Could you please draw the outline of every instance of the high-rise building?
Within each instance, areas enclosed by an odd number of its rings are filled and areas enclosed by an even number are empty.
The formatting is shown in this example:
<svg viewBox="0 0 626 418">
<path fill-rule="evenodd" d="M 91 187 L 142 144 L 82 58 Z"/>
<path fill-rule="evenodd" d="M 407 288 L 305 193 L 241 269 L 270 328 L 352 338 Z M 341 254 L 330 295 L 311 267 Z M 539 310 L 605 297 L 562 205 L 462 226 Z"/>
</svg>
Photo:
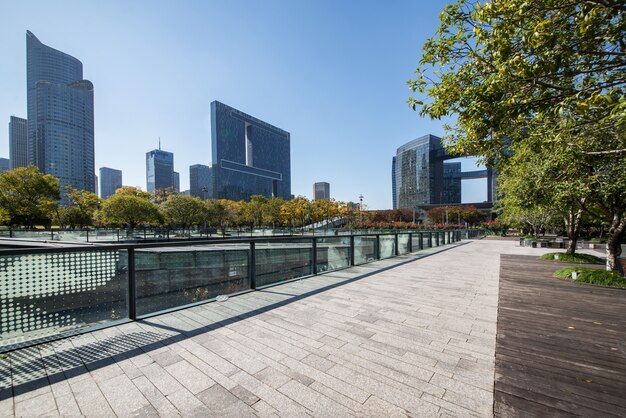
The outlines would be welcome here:
<svg viewBox="0 0 626 418">
<path fill-rule="evenodd" d="M 147 187 L 147 192 L 154 193 L 156 189 L 175 188 L 174 182 L 175 178 L 174 173 L 174 158 L 173 153 L 160 150 L 162 149 L 156 149 L 146 153 L 146 165 Z"/>
<path fill-rule="evenodd" d="M 315 182 L 313 188 L 313 194 L 314 200 L 326 199 L 330 199 L 330 184 L 326 182 Z"/>
<path fill-rule="evenodd" d="M 11 115 L 9 125 L 9 152 L 10 168 L 24 167 L 28 165 L 29 162 L 28 157 L 28 143 L 27 120 Z"/>
<path fill-rule="evenodd" d="M 234 200 L 249 200 L 252 195 L 262 195 L 268 197 L 280 197 L 287 200 L 291 198 L 290 165 L 290 133 L 215 100 L 211 105 L 211 131 L 212 153 L 213 194 L 214 198 L 224 198 Z"/>
<path fill-rule="evenodd" d="M 2 173 L 9 170 L 10 168 L 10 159 L 4 158 L 0 158 L 0 173 Z"/>
<path fill-rule="evenodd" d="M 453 204 L 460 204 L 462 200 L 461 189 L 463 179 L 473 179 L 488 178 L 488 201 L 492 201 L 492 191 L 495 178 L 491 169 L 462 172 L 461 162 L 444 162 L 459 156 L 449 154 L 443 146 L 440 138 L 433 135 L 426 135 L 409 142 L 398 148 L 396 155 L 392 160 L 392 196 L 394 209 L 412 209 L 430 205 Z"/>
<path fill-rule="evenodd" d="M 189 167 L 190 183 L 190 194 L 204 200 L 213 197 L 212 171 L 211 167 L 200 164 L 196 164 Z"/>
<path fill-rule="evenodd" d="M 442 199 L 441 203 L 446 204 L 460 204 L 462 200 L 461 185 L 462 171 L 461 166 L 461 162 L 444 162 L 443 167 L 443 176 Z"/>
<path fill-rule="evenodd" d="M 91 82 L 83 79 L 83 71 L 82 64 L 78 59 L 43 44 L 31 32 L 27 30 L 27 107 L 28 153 L 29 163 L 37 166 L 42 172 L 56 176 L 59 180 L 63 191 L 68 186 L 93 192 L 95 183 L 94 152 L 94 88 Z M 61 201 L 67 203 L 65 195 Z"/>
<path fill-rule="evenodd" d="M 122 171 L 115 169 L 106 167 L 102 167 L 99 169 L 100 177 L 100 198 L 106 199 L 114 194 L 117 189 L 122 187 Z"/>
<path fill-rule="evenodd" d="M 173 187 L 175 192 L 177 193 L 180 192 L 180 176 L 178 172 L 174 171 L 173 170 L 172 177 L 172 187 Z"/>
</svg>

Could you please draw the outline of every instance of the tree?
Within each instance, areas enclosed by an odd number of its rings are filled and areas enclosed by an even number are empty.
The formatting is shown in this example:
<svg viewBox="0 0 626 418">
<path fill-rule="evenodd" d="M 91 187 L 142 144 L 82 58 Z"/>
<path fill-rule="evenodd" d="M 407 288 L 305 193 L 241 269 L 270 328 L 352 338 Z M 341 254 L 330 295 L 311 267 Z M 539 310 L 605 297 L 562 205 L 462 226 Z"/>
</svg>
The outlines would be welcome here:
<svg viewBox="0 0 626 418">
<path fill-rule="evenodd" d="M 623 92 L 626 82 L 626 45 L 623 34 L 626 30 L 626 5 L 620 2 L 600 0 L 573 1 L 569 0 L 506 0 L 482 4 L 460 0 L 444 9 L 437 35 L 426 42 L 415 80 L 408 81 L 412 90 L 430 95 L 431 100 L 426 103 L 414 98 L 409 99 L 409 104 L 423 115 L 435 118 L 458 115 L 453 127 L 447 126 L 445 142 L 450 152 L 462 155 L 477 155 L 501 170 L 501 180 L 515 182 L 512 177 L 535 173 L 524 177 L 533 184 L 520 209 L 527 205 L 549 208 L 562 214 L 567 231 L 569 251 L 574 251 L 583 211 L 598 219 L 603 218 L 613 226 L 609 228 L 611 242 L 619 242 L 626 228 L 624 194 L 618 191 L 625 178 L 621 161 L 626 151 L 626 99 Z M 619 246 L 607 245 L 607 268 L 615 268 Z M 553 164 L 549 165 L 539 159 L 549 157 Z M 511 197 L 505 204 L 516 206 Z"/>
<path fill-rule="evenodd" d="M 63 223 L 66 223 L 73 227 L 77 226 L 80 228 L 93 224 L 94 217 L 102 202 L 102 200 L 94 193 L 82 190 L 78 190 L 68 186 L 67 190 L 71 205 L 66 208 L 61 212 L 62 214 Z"/>
<path fill-rule="evenodd" d="M 340 212 L 338 203 L 331 199 L 318 199 L 313 202 L 311 207 L 312 217 L 313 222 L 319 222 L 325 220 L 329 220 L 339 216 Z"/>
<path fill-rule="evenodd" d="M 548 141 L 569 142 L 584 125 L 592 124 L 595 131 L 613 132 L 616 127 L 624 127 L 626 112 L 624 89 L 626 82 L 626 7 L 624 3 L 608 0 L 508 0 L 480 3 L 467 0 L 460 0 L 444 9 L 436 36 L 426 41 L 415 79 L 409 81 L 409 86 L 415 91 L 428 94 L 432 100 L 426 103 L 412 97 L 408 100 L 413 109 L 420 108 L 420 114 L 436 118 L 459 115 L 454 130 L 448 127 L 447 144 L 453 152 L 463 155 L 481 155 L 492 164 L 508 155 L 502 151 L 507 144 L 516 145 L 523 142 L 544 143 Z M 623 138 L 616 144 L 598 144 L 598 149 L 585 149 L 591 153 L 626 153 L 626 142 Z"/>
<path fill-rule="evenodd" d="M 182 227 L 184 233 L 186 229 L 198 224 L 202 221 L 203 213 L 205 207 L 201 200 L 197 197 L 178 194 L 174 194 L 169 196 L 166 201 L 161 204 L 159 208 L 165 222 L 173 226 L 177 225 Z"/>
<path fill-rule="evenodd" d="M 270 226 L 275 227 L 281 223 L 281 207 L 285 204 L 285 200 L 277 197 L 273 197 L 268 200 L 263 212 L 263 220 L 264 224 Z"/>
<path fill-rule="evenodd" d="M 157 189 L 154 191 L 154 195 L 152 197 L 152 201 L 157 204 L 160 204 L 166 201 L 170 196 L 178 194 L 176 191 L 174 187 L 169 187 L 165 188 L 161 188 Z"/>
<path fill-rule="evenodd" d="M 281 210 L 281 216 L 284 223 L 293 227 L 298 226 L 305 226 L 310 219 L 311 211 L 311 204 L 309 200 L 301 196 L 296 197 L 296 198 L 286 201 Z"/>
<path fill-rule="evenodd" d="M 130 228 L 134 228 L 138 225 L 144 223 L 156 222 L 160 220 L 158 207 L 153 203 L 149 199 L 151 195 L 140 190 L 126 186 L 117 190 L 115 194 L 111 196 L 103 202 L 97 216 L 104 224 L 125 225 Z"/>
<path fill-rule="evenodd" d="M 41 173 L 37 167 L 33 166 L 15 168 L 0 174 L 0 207 L 9 219 L 9 223 L 15 225 L 22 225 L 32 229 L 38 222 L 49 226 L 51 217 L 57 207 L 60 196 L 59 180 L 51 175 Z"/>
</svg>

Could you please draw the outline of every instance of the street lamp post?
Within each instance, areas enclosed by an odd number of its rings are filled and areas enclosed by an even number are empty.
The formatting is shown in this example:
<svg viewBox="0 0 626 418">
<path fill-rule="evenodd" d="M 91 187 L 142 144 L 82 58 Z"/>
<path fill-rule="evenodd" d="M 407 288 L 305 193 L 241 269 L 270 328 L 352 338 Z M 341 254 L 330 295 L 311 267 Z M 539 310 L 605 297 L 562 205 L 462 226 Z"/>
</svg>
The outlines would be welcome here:
<svg viewBox="0 0 626 418">
<path fill-rule="evenodd" d="M 359 219 L 359 223 L 362 223 L 362 218 L 363 202 L 363 198 L 364 198 L 362 194 L 359 196 L 360 202 Z"/>
</svg>

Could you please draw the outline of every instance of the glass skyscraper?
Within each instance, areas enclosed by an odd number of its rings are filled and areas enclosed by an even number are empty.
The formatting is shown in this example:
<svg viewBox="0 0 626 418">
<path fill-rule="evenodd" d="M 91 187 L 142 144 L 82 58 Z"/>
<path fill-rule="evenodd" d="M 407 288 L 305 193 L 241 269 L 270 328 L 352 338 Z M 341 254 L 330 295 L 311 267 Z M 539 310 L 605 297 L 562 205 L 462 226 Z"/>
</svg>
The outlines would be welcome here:
<svg viewBox="0 0 626 418">
<path fill-rule="evenodd" d="M 27 120 L 11 115 L 9 125 L 9 150 L 10 168 L 24 167 L 28 165 L 29 162 L 28 157 L 28 143 Z"/>
<path fill-rule="evenodd" d="M 313 188 L 314 200 L 326 199 L 330 199 L 330 184 L 326 182 L 315 182 Z"/>
<path fill-rule="evenodd" d="M 173 153 L 165 151 L 159 149 L 155 149 L 146 153 L 146 165 L 147 187 L 147 192 L 154 193 L 156 189 L 175 188 L 174 160 Z"/>
<path fill-rule="evenodd" d="M 202 199 L 213 198 L 212 170 L 211 167 L 200 164 L 196 164 L 189 167 L 190 181 L 190 195 L 198 197 Z"/>
<path fill-rule="evenodd" d="M 286 199 L 291 199 L 290 164 L 290 133 L 215 100 L 211 105 L 211 127 L 213 186 L 213 197 L 235 200 L 249 200 L 252 195 L 274 196 Z"/>
<path fill-rule="evenodd" d="M 460 162 L 444 162 L 459 156 L 450 155 L 443 146 L 439 137 L 432 135 L 426 135 L 409 142 L 398 148 L 396 155 L 392 160 L 392 196 L 394 209 L 414 209 L 422 206 L 446 204 L 460 204 L 462 200 L 462 179 L 488 178 L 488 201 L 492 202 L 495 179 L 495 175 L 490 168 L 482 170 L 463 172 Z"/>
<path fill-rule="evenodd" d="M 94 149 L 94 91 L 92 82 L 83 79 L 83 71 L 82 64 L 78 59 L 43 44 L 31 32 L 27 30 L 27 94 L 28 134 L 28 160 L 43 172 L 58 177 L 63 191 L 68 186 L 93 192 L 95 184 Z M 62 200 L 67 204 L 65 196 Z"/>
<path fill-rule="evenodd" d="M 114 194 L 117 189 L 122 187 L 122 171 L 116 169 L 105 167 L 101 167 L 99 171 L 100 175 L 100 198 L 106 199 Z"/>
</svg>

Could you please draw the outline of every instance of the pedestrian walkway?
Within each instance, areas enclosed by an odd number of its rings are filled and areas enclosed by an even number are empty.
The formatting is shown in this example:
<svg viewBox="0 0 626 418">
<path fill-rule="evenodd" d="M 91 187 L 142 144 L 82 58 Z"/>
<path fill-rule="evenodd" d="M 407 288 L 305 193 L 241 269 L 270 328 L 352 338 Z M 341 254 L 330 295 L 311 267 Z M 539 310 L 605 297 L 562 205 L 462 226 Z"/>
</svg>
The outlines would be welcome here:
<svg viewBox="0 0 626 418">
<path fill-rule="evenodd" d="M 0 360 L 0 416 L 64 415 L 173 416 L 410 416 L 490 416 L 493 412 L 494 366 L 500 253 L 539 254 L 541 250 L 517 247 L 514 241 L 468 241 L 317 276 L 140 321 L 14 352 Z"/>
</svg>

